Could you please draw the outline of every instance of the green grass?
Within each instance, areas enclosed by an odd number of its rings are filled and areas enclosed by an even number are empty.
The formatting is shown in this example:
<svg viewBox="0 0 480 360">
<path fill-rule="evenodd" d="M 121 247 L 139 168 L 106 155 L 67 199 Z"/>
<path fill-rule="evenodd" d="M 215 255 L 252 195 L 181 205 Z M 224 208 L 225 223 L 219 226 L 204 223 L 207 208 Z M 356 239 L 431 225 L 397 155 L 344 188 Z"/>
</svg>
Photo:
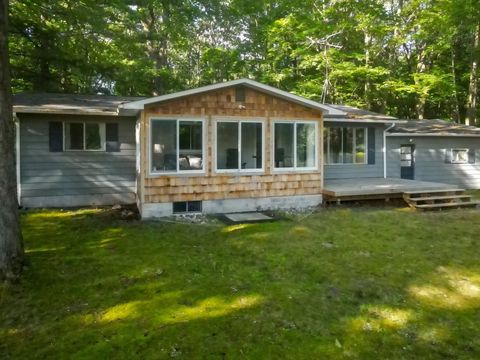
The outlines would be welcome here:
<svg viewBox="0 0 480 360">
<path fill-rule="evenodd" d="M 107 211 L 89 210 L 70 212 L 49 211 L 28 213 L 22 217 L 26 250 L 30 264 L 20 283 L 0 287 L 0 358 L 101 359 L 266 359 L 469 359 L 480 358 L 480 262 L 479 256 L 480 212 L 472 210 L 435 213 L 419 213 L 395 210 L 340 209 L 269 223 L 230 226 L 219 224 L 202 225 L 166 223 L 122 222 Z"/>
</svg>

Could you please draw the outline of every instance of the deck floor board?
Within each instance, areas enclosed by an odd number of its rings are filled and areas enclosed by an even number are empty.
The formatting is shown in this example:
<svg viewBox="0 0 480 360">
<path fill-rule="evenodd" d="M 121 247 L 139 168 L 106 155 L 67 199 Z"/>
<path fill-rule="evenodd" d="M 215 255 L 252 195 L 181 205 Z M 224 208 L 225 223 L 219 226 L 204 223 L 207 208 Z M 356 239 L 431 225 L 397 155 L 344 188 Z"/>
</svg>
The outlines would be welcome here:
<svg viewBox="0 0 480 360">
<path fill-rule="evenodd" d="M 392 178 L 367 178 L 365 179 L 336 179 L 326 180 L 323 191 L 324 195 L 332 197 L 370 196 L 375 195 L 395 196 L 396 195 L 400 196 L 406 192 L 412 192 L 432 190 L 447 190 L 458 189 L 458 186 L 442 183 Z"/>
</svg>

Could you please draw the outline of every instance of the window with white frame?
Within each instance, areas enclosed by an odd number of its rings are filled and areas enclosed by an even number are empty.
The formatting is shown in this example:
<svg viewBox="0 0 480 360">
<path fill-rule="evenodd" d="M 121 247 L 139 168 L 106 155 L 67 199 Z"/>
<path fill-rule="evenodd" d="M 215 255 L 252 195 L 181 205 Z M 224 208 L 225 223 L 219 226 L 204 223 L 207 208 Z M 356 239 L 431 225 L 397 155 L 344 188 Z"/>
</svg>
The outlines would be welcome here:
<svg viewBox="0 0 480 360">
<path fill-rule="evenodd" d="M 87 151 L 105 151 L 105 123 L 95 122 L 65 122 L 65 141 L 64 145 L 66 150 Z"/>
<path fill-rule="evenodd" d="M 220 121 L 216 121 L 216 169 L 219 171 L 261 171 L 263 168 L 263 123 L 258 121 Z"/>
<path fill-rule="evenodd" d="M 203 149 L 203 120 L 197 119 L 152 119 L 150 125 L 150 147 L 151 173 L 200 172 L 204 170 Z"/>
<path fill-rule="evenodd" d="M 324 148 L 325 164 L 367 164 L 367 159 L 366 153 L 367 149 L 367 128 L 339 127 L 330 127 L 324 129 Z"/>
<path fill-rule="evenodd" d="M 274 122 L 274 167 L 277 169 L 312 169 L 316 168 L 317 159 L 316 150 L 317 126 L 315 122 Z"/>
<path fill-rule="evenodd" d="M 456 164 L 467 164 L 469 161 L 469 149 L 451 149 L 451 163 Z"/>
</svg>

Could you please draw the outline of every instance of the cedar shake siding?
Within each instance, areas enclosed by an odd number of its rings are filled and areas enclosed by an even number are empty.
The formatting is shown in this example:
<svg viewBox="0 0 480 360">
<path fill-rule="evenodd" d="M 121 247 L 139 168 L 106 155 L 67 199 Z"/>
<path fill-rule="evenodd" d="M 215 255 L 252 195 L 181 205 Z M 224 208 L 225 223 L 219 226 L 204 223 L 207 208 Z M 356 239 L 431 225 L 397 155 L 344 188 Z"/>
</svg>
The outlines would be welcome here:
<svg viewBox="0 0 480 360">
<path fill-rule="evenodd" d="M 151 209 L 153 204 L 165 204 L 161 215 L 168 214 L 172 202 L 197 201 L 218 201 L 240 199 L 259 199 L 278 198 L 291 196 L 298 197 L 314 195 L 321 199 L 321 163 L 322 149 L 321 140 L 322 114 L 321 110 L 314 109 L 245 87 L 237 94 L 235 86 L 184 97 L 178 99 L 146 106 L 141 118 L 142 160 L 142 170 L 138 182 L 142 184 L 141 205 Z M 203 138 L 204 148 L 203 152 L 204 172 L 193 174 L 178 173 L 174 174 L 151 173 L 150 164 L 150 126 L 152 119 L 197 119 L 203 121 Z M 263 152 L 263 169 L 259 171 L 239 171 L 226 173 L 216 170 L 216 124 L 221 120 L 235 122 L 244 121 L 257 121 L 263 124 L 262 148 Z M 316 128 L 315 154 L 316 160 L 315 168 L 307 170 L 273 169 L 273 131 L 274 122 L 310 121 L 311 122 Z M 145 215 L 154 217 L 158 215 L 153 212 Z"/>
</svg>

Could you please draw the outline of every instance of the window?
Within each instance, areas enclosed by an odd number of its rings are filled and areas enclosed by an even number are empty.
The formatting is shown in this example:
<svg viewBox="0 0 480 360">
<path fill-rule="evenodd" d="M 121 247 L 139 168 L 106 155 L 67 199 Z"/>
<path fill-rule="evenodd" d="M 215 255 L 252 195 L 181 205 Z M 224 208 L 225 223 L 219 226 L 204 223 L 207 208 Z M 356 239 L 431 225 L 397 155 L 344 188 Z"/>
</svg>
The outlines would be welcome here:
<svg viewBox="0 0 480 360">
<path fill-rule="evenodd" d="M 216 125 L 216 137 L 217 141 L 216 152 L 216 169 L 222 171 L 258 171 L 263 169 L 263 124 L 259 122 L 242 121 L 238 122 L 228 121 L 218 121 Z"/>
<path fill-rule="evenodd" d="M 451 163 L 456 164 L 467 164 L 469 161 L 469 149 L 451 149 Z"/>
<path fill-rule="evenodd" d="M 100 151 L 105 150 L 105 123 L 85 122 L 65 122 L 65 149 L 68 150 L 91 151 Z"/>
<path fill-rule="evenodd" d="M 366 147 L 367 129 L 365 128 L 347 128 L 332 127 L 324 129 L 324 151 L 326 162 L 326 164 L 367 164 L 367 159 L 366 153 L 367 145 Z"/>
<path fill-rule="evenodd" d="M 274 124 L 274 164 L 277 169 L 287 168 L 300 169 L 312 169 L 316 168 L 316 139 L 317 127 L 315 122 L 278 122 Z"/>
<path fill-rule="evenodd" d="M 189 172 L 204 171 L 203 156 L 203 120 L 152 119 L 151 122 L 151 153 L 151 173 Z"/>
<path fill-rule="evenodd" d="M 202 212 L 202 201 L 185 201 L 181 202 L 173 202 L 172 206 L 173 214 L 190 213 L 197 213 Z"/>
</svg>

